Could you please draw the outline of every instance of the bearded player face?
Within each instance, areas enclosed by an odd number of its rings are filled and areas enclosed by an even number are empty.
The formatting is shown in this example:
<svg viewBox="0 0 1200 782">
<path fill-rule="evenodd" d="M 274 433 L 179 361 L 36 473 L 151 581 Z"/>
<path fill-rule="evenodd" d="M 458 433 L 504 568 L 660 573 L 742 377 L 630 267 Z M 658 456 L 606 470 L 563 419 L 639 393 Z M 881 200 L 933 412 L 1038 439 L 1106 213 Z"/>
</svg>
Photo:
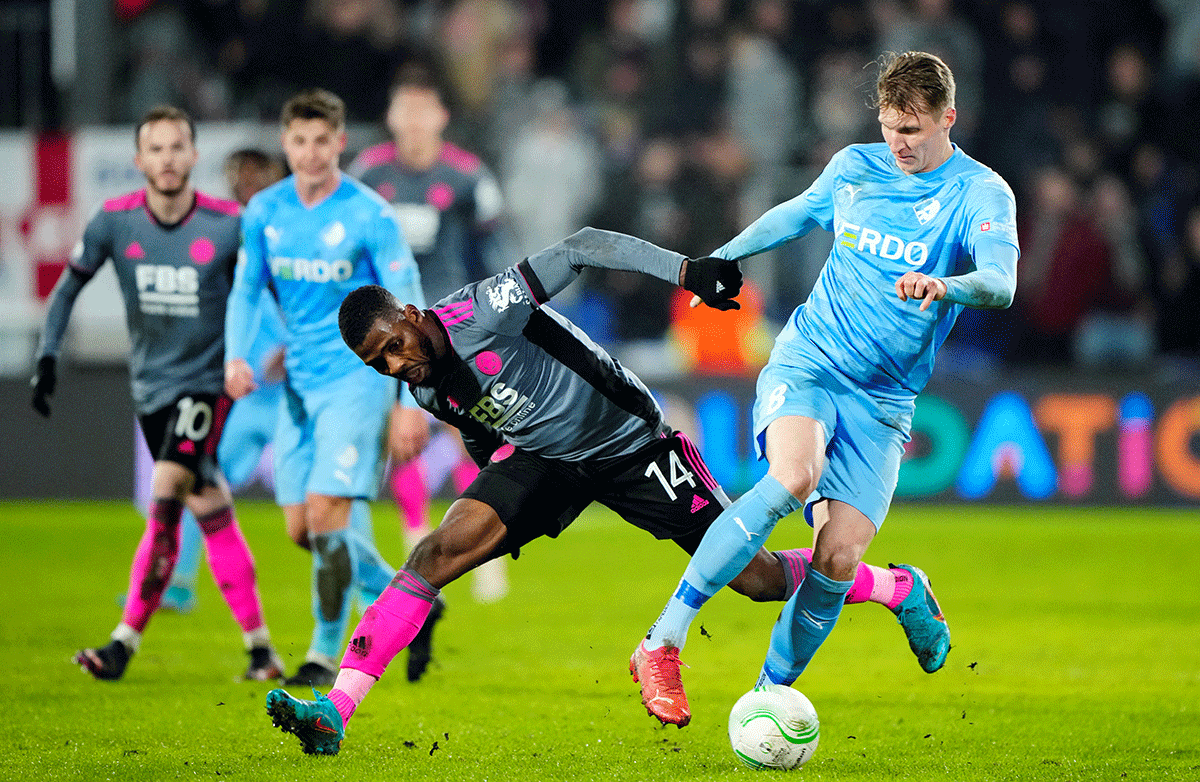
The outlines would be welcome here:
<svg viewBox="0 0 1200 782">
<path fill-rule="evenodd" d="M 197 161 L 197 152 L 187 123 L 181 120 L 164 119 L 147 123 L 139 129 L 135 164 L 145 177 L 149 189 L 165 196 L 172 197 L 187 191 L 190 175 Z"/>
</svg>

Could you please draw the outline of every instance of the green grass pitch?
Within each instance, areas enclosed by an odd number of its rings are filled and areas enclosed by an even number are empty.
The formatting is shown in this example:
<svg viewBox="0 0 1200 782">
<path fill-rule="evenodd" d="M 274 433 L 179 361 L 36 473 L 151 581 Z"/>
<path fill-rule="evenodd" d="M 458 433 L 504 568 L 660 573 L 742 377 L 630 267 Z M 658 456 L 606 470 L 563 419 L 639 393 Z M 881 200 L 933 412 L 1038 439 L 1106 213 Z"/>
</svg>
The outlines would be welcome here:
<svg viewBox="0 0 1200 782">
<path fill-rule="evenodd" d="M 68 662 L 78 648 L 103 642 L 120 617 L 114 599 L 122 591 L 141 522 L 128 503 L 0 503 L 0 640 L 10 672 L 3 686 L 0 780 L 438 780 L 749 780 L 773 775 L 740 768 L 727 745 L 726 721 L 731 704 L 754 682 L 777 609 L 724 591 L 701 612 L 683 657 L 694 719 L 688 729 L 663 728 L 645 713 L 627 671 L 628 655 L 673 589 L 687 560 L 681 552 L 594 508 L 558 540 L 537 540 L 510 566 L 511 595 L 493 606 L 474 603 L 467 579 L 446 589 L 449 610 L 435 637 L 436 660 L 425 680 L 413 686 L 403 678 L 403 656 L 358 710 L 339 757 L 304 757 L 295 738 L 273 729 L 263 707 L 267 685 L 235 681 L 247 663 L 236 627 L 205 570 L 195 613 L 157 615 L 123 682 L 95 682 Z M 953 648 L 944 671 L 922 674 L 891 614 L 877 605 L 847 606 L 836 630 L 797 685 L 813 701 L 822 721 L 817 755 L 793 778 L 832 780 L 1199 780 L 1200 771 L 1200 515 L 1196 511 L 904 505 L 895 508 L 867 560 L 917 563 L 929 573 L 953 629 Z M 310 633 L 308 555 L 287 542 L 279 512 L 268 503 L 246 501 L 238 513 L 256 557 L 268 623 L 292 671 L 301 659 Z M 382 551 L 399 565 L 399 537 L 394 508 L 379 503 L 375 521 Z M 804 545 L 809 531 L 793 516 L 770 539 L 773 548 Z"/>
</svg>

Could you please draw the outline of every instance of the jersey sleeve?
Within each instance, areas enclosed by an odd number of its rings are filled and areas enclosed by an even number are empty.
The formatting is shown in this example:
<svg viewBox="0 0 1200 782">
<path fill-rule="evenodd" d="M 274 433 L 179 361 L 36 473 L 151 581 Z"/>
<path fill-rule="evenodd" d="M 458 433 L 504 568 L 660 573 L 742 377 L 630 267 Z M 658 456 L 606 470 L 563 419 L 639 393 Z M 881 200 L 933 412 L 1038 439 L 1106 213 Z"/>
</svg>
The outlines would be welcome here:
<svg viewBox="0 0 1200 782">
<path fill-rule="evenodd" d="M 523 261 L 517 267 L 519 275 L 535 306 L 539 306 L 566 288 L 587 267 L 646 273 L 676 285 L 685 256 L 625 234 L 591 228 L 585 228 Z"/>
<path fill-rule="evenodd" d="M 46 317 L 36 356 L 58 356 L 75 302 L 81 291 L 112 253 L 111 225 L 107 213 L 101 209 L 94 215 L 85 228 L 83 236 L 74 249 L 71 258 L 50 295 Z"/>
<path fill-rule="evenodd" d="M 974 185 L 972 206 L 967 211 L 964 243 L 972 260 L 972 268 L 965 274 L 944 278 L 947 286 L 946 300 L 967 306 L 985 308 L 1005 308 L 1011 305 L 1015 294 L 1019 251 L 1015 215 L 1015 200 L 1010 189 L 1001 181 L 985 181 Z"/>
<path fill-rule="evenodd" d="M 832 231 L 834 211 L 833 193 L 837 170 L 845 150 L 829 162 L 814 182 L 801 194 L 768 210 L 731 240 L 714 252 L 713 256 L 731 260 L 738 260 L 770 250 L 804 235 L 817 226 Z"/>
<path fill-rule="evenodd" d="M 246 359 L 254 339 L 256 318 L 259 313 L 258 301 L 267 279 L 266 219 L 261 204 L 252 199 L 241 220 L 241 243 L 232 286 L 226 310 L 225 339 L 225 358 L 226 362 L 239 358 Z"/>
</svg>

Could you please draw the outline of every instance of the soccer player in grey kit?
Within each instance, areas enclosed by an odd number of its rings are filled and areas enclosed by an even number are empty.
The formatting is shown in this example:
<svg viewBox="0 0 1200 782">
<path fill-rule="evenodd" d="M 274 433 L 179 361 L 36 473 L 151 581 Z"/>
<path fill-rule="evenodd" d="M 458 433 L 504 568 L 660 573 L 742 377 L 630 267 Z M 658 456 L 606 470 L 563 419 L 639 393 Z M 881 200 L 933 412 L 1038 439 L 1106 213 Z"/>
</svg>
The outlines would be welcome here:
<svg viewBox="0 0 1200 782">
<path fill-rule="evenodd" d="M 180 519 L 186 505 L 200 524 L 214 577 L 240 628 L 251 659 L 245 678 L 268 681 L 282 676 L 282 664 L 271 643 L 259 598 L 252 556 L 234 515 L 230 490 L 215 457 L 230 400 L 223 392 L 225 308 L 239 246 L 239 205 L 196 191 L 188 179 L 197 159 L 194 123 L 184 111 L 163 105 L 149 111 L 135 128 L 136 164 L 147 180 L 145 188 L 105 202 L 88 224 L 73 257 L 53 291 L 39 348 L 32 404 L 44 417 L 50 414 L 48 398 L 55 390 L 57 357 L 73 306 L 80 291 L 106 261 L 112 260 L 124 300 L 131 342 L 130 367 L 133 399 L 150 452 L 155 458 L 149 519 L 134 556 L 122 618 L 106 646 L 82 649 L 73 660 L 97 679 L 120 679 L 160 603 L 178 557 Z"/>
<path fill-rule="evenodd" d="M 592 501 L 606 505 L 632 524 L 691 553 L 729 500 L 707 469 L 694 443 L 665 423 L 661 408 L 643 383 L 570 322 L 545 305 L 587 266 L 648 273 L 686 287 L 710 306 L 729 310 L 742 284 L 737 263 L 710 258 L 692 260 L 630 236 L 586 228 L 501 273 L 465 287 L 426 310 L 399 303 L 384 287 L 358 287 L 344 299 L 338 315 L 342 338 L 367 366 L 407 382 L 420 406 L 461 430 L 466 448 L 482 468 L 478 477 L 449 508 L 440 526 L 419 543 L 387 589 L 366 612 L 353 633 L 331 692 L 312 701 L 300 700 L 277 688 L 267 694 L 267 710 L 276 725 L 297 736 L 307 754 L 337 754 L 349 718 L 391 661 L 417 635 L 442 587 L 486 561 L 518 551 L 540 536 L 558 537 Z M 804 574 L 801 550 L 773 553 L 761 548 L 729 586 L 757 601 L 786 600 Z"/>
<path fill-rule="evenodd" d="M 363 149 L 347 171 L 374 189 L 392 205 L 419 269 L 425 302 L 439 301 L 467 283 L 500 271 L 502 196 L 494 176 L 479 158 L 444 139 L 451 117 L 446 89 L 433 66 L 417 60 L 400 67 L 392 86 L 385 120 L 392 140 Z M 424 452 L 404 461 L 399 456 L 413 451 L 407 444 L 394 442 L 390 482 L 402 519 L 406 547 L 409 551 L 430 531 L 430 469 Z M 422 631 L 409 647 L 408 680 L 419 681 L 430 661 L 433 630 L 444 609 L 444 598 L 438 598 Z M 473 592 L 482 603 L 500 599 L 508 591 L 504 559 L 495 559 L 473 571 Z M 456 493 L 466 488 L 478 473 L 478 468 L 465 451 L 455 429 L 443 428 L 429 444 L 431 449 L 439 439 L 458 457 L 450 473 Z M 396 406 L 391 416 L 428 415 L 420 410 Z M 392 437 L 406 430 L 392 426 Z"/>
</svg>

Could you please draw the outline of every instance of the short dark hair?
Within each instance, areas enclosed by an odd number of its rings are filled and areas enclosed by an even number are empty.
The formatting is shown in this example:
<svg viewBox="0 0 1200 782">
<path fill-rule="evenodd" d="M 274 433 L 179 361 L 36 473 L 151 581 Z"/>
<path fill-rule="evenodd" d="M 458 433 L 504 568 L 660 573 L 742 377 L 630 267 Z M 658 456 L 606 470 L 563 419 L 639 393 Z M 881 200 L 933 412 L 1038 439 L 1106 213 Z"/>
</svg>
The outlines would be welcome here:
<svg viewBox="0 0 1200 782">
<path fill-rule="evenodd" d="M 263 171 L 271 171 L 279 179 L 284 176 L 285 167 L 282 161 L 259 148 L 248 147 L 237 149 L 229 153 L 225 159 L 223 167 L 227 177 L 245 167 L 250 167 Z"/>
<path fill-rule="evenodd" d="M 139 148 L 141 128 L 152 123 L 164 120 L 169 120 L 183 122 L 187 125 L 193 146 L 196 139 L 196 129 L 194 121 L 186 111 L 177 107 L 164 104 L 160 104 L 153 107 L 146 112 L 134 128 L 135 144 L 135 149 Z"/>
<path fill-rule="evenodd" d="M 401 64 L 395 71 L 387 93 L 390 101 L 399 90 L 407 88 L 412 89 L 428 90 L 435 93 L 442 104 L 451 114 L 456 114 L 460 99 L 454 92 L 445 67 L 434 54 L 426 54 L 417 56 Z"/>
<path fill-rule="evenodd" d="M 377 320 L 398 313 L 402 307 L 394 295 L 384 287 L 377 285 L 366 285 L 351 291 L 345 298 L 339 308 L 338 319 L 339 328 L 344 342 L 353 350 L 362 345 L 368 332 Z"/>
<path fill-rule="evenodd" d="M 338 130 L 344 128 L 346 120 L 346 107 L 344 101 L 334 93 L 324 89 L 314 88 L 296 94 L 285 103 L 281 111 L 281 124 L 286 128 L 291 121 L 296 120 L 322 119 Z"/>
<path fill-rule="evenodd" d="M 956 87 L 952 72 L 942 59 L 931 53 L 910 51 L 899 54 L 889 52 L 878 58 L 879 74 L 876 85 L 875 107 L 881 109 L 894 109 L 905 114 L 927 113 L 937 115 L 949 108 L 954 108 Z"/>
</svg>

